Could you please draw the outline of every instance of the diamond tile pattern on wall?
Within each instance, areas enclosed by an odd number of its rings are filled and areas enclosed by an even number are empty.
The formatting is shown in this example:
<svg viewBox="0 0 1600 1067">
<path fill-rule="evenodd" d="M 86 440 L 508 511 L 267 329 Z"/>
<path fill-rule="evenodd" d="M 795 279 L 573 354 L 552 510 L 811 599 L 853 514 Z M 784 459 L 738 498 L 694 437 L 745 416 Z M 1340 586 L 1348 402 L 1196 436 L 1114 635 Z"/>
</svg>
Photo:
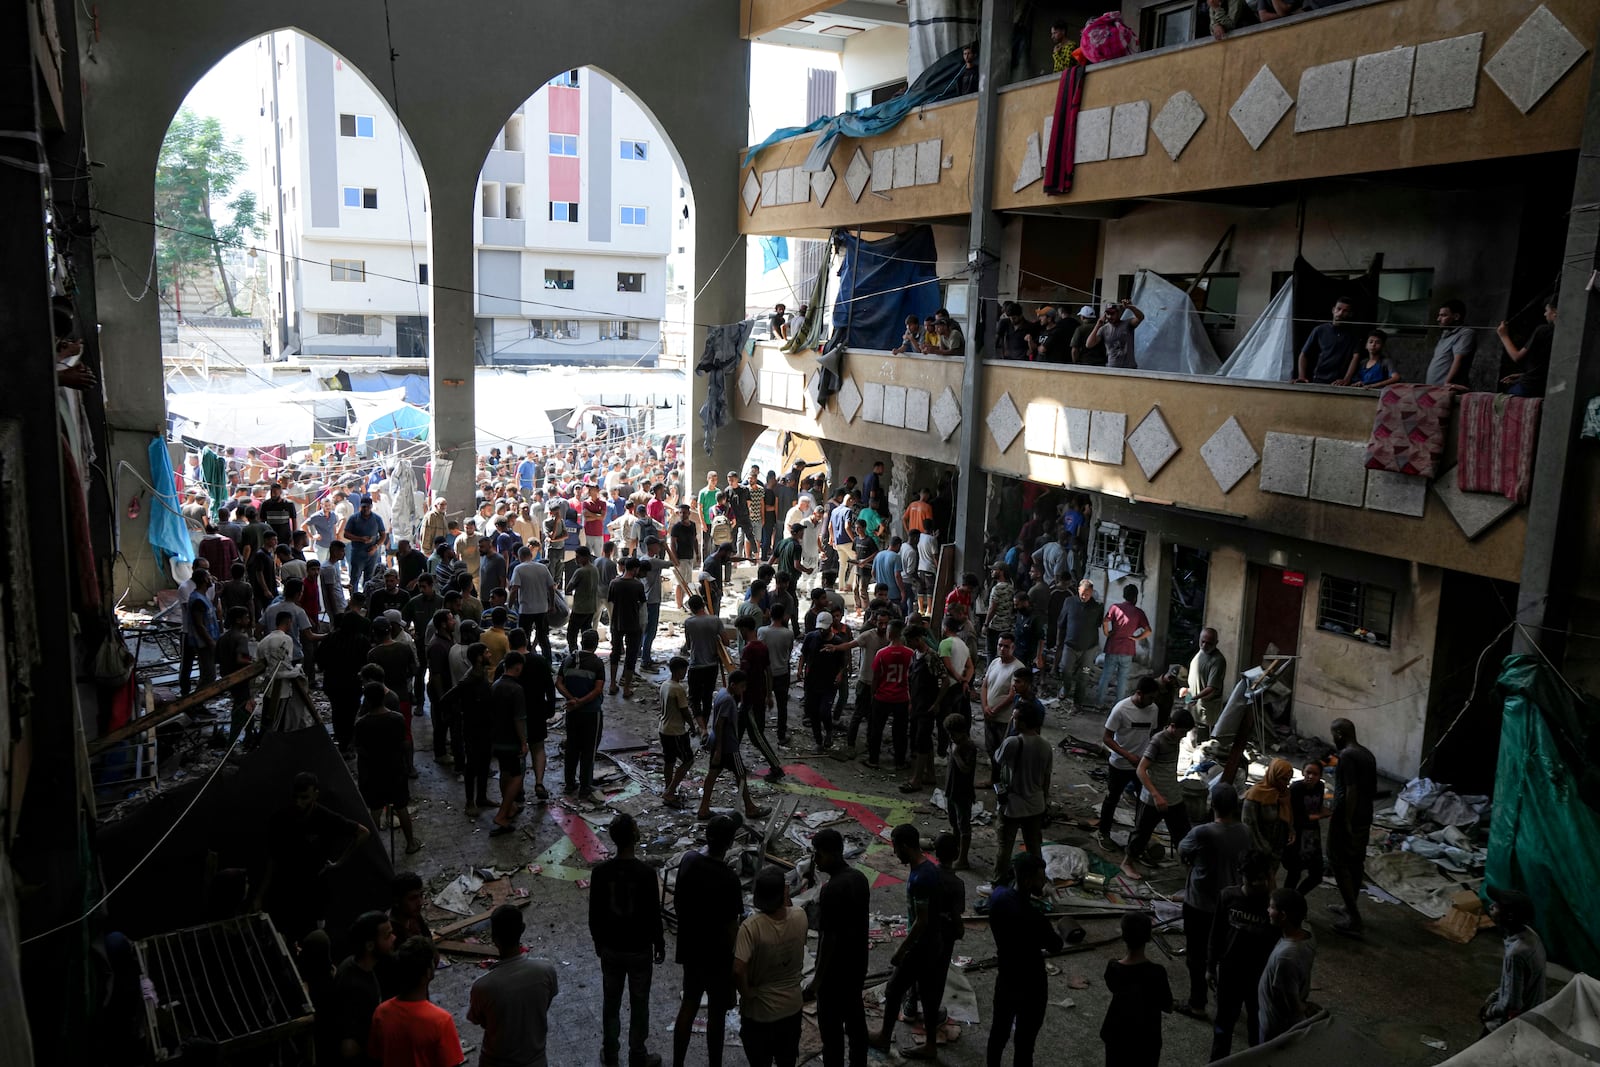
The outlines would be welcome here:
<svg viewBox="0 0 1600 1067">
<path fill-rule="evenodd" d="M 872 176 L 872 167 L 862 149 L 858 147 L 853 155 L 844 177 L 847 190 L 850 194 L 852 201 L 858 201 Z"/>
<path fill-rule="evenodd" d="M 1079 113 L 1074 150 L 1074 163 L 1098 162 L 1108 159 L 1111 125 L 1112 109 L 1108 107 L 1083 110 Z"/>
<path fill-rule="evenodd" d="M 1368 509 L 1388 512 L 1421 518 L 1424 513 L 1428 480 L 1424 477 L 1383 470 L 1368 470 L 1365 503 Z"/>
<path fill-rule="evenodd" d="M 959 400 L 952 389 L 947 386 L 931 407 L 931 416 L 933 424 L 943 440 L 947 441 L 959 428 L 961 421 L 961 409 Z"/>
<path fill-rule="evenodd" d="M 829 163 L 821 170 L 810 175 L 811 190 L 818 207 L 825 206 L 827 198 L 836 182 L 836 175 L 833 166 Z"/>
<path fill-rule="evenodd" d="M 1201 456 L 1220 489 L 1226 494 L 1254 467 L 1259 457 L 1249 438 L 1235 417 L 1230 416 L 1201 447 Z"/>
<path fill-rule="evenodd" d="M 1059 418 L 1056 439 L 1057 454 L 1072 459 L 1088 459 L 1088 453 L 1091 418 L 1092 413 L 1089 409 L 1071 408 L 1062 408 Z"/>
<path fill-rule="evenodd" d="M 864 421 L 879 424 L 883 423 L 884 401 L 884 385 L 879 382 L 868 381 L 862 386 L 863 396 L 863 407 L 861 415 Z"/>
<path fill-rule="evenodd" d="M 1453 466 L 1440 475 L 1432 484 L 1432 488 L 1469 541 L 1475 539 L 1516 507 L 1515 502 L 1497 493 L 1464 493 L 1458 488 L 1457 469 Z"/>
<path fill-rule="evenodd" d="M 871 165 L 871 190 L 875 192 L 889 191 L 894 188 L 894 168 L 895 152 L 892 147 L 877 150 L 873 153 Z"/>
<path fill-rule="evenodd" d="M 1133 453 L 1147 480 L 1153 480 L 1162 468 L 1179 451 L 1180 445 L 1161 413 L 1159 407 L 1153 407 L 1127 437 L 1127 446 Z"/>
<path fill-rule="evenodd" d="M 1310 436 L 1273 432 L 1268 432 L 1265 437 L 1261 466 L 1260 487 L 1262 491 L 1294 496 L 1303 498 L 1309 495 L 1313 451 L 1315 438 Z"/>
<path fill-rule="evenodd" d="M 1192 94 L 1185 90 L 1180 90 L 1169 98 L 1151 124 L 1151 129 L 1172 160 L 1176 161 L 1205 120 L 1206 116 L 1204 109 Z"/>
<path fill-rule="evenodd" d="M 1113 111 L 1109 141 L 1109 159 L 1142 157 L 1147 151 L 1147 139 L 1150 108 L 1148 101 L 1142 100 L 1115 105 Z"/>
<path fill-rule="evenodd" d="M 1008 391 L 1000 397 L 986 417 L 986 424 L 997 446 L 1003 454 L 1007 450 L 1023 430 L 1024 422 Z"/>
<path fill-rule="evenodd" d="M 1345 126 L 1348 117 L 1352 74 L 1355 61 L 1347 59 L 1306 68 L 1302 73 L 1295 105 L 1296 109 L 1294 129 L 1297 133 Z"/>
<path fill-rule="evenodd" d="M 1087 455 L 1090 461 L 1120 466 L 1124 460 L 1124 438 L 1126 427 L 1126 415 L 1120 412 L 1091 411 Z"/>
<path fill-rule="evenodd" d="M 1229 116 L 1253 150 L 1258 149 L 1294 103 L 1269 66 L 1263 65 L 1229 110 Z"/>
<path fill-rule="evenodd" d="M 1014 193 L 1042 179 L 1043 173 L 1040 139 L 1037 133 L 1030 132 L 1027 137 L 1024 157 L 1017 170 L 1013 186 Z"/>
<path fill-rule="evenodd" d="M 1412 85 L 1410 112 L 1413 116 L 1472 108 L 1475 103 L 1479 62 L 1485 35 L 1480 32 L 1418 45 L 1416 51 Z"/>
<path fill-rule="evenodd" d="M 1405 46 L 1356 58 L 1351 91 L 1348 122 L 1352 125 L 1403 117 L 1407 115 L 1415 53 L 1415 47 Z"/>
<path fill-rule="evenodd" d="M 1055 445 L 1055 431 L 1059 405 L 1048 402 L 1035 401 L 1028 404 L 1026 409 L 1024 438 L 1026 451 L 1042 454 L 1053 454 Z"/>
<path fill-rule="evenodd" d="M 1315 438 L 1309 495 L 1313 499 L 1360 508 L 1365 503 L 1367 470 L 1365 466 L 1365 442 Z"/>
<path fill-rule="evenodd" d="M 852 376 L 846 376 L 837 394 L 836 394 L 839 411 L 847 423 L 853 420 L 860 408 L 862 403 L 861 393 Z"/>
<path fill-rule="evenodd" d="M 931 395 L 927 390 L 907 387 L 904 428 L 920 432 L 926 432 L 929 425 Z"/>
<path fill-rule="evenodd" d="M 1541 3 L 1484 65 L 1484 70 L 1513 104 L 1526 115 L 1557 84 L 1585 53 L 1584 45 Z"/>
<path fill-rule="evenodd" d="M 741 192 L 742 199 L 748 214 L 752 214 L 760 200 L 762 188 L 760 180 L 755 171 L 751 170 L 747 174 Z"/>
<path fill-rule="evenodd" d="M 749 404 L 758 387 L 758 380 L 749 360 L 741 360 L 741 368 L 737 380 L 740 393 L 745 404 Z"/>
</svg>

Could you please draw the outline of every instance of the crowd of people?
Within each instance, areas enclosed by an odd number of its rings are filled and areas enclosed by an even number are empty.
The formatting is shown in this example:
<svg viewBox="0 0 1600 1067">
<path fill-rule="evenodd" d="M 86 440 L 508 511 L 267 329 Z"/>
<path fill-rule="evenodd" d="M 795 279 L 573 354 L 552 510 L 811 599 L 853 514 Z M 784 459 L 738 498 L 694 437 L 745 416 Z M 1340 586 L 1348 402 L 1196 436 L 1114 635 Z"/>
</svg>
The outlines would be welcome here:
<svg viewBox="0 0 1600 1067">
<path fill-rule="evenodd" d="M 1298 779 L 1281 759 L 1241 797 L 1229 782 L 1211 789 L 1208 819 L 1191 827 L 1179 782 L 1180 748 L 1214 739 L 1230 675 L 1213 629 L 1202 630 L 1188 670 L 1132 677 L 1137 646 L 1152 630 L 1131 583 L 1105 604 L 1086 575 L 1092 501 L 1076 494 L 1037 500 L 1013 538 L 983 545 L 984 565 L 945 589 L 935 582 L 954 495 L 948 481 L 891 507 L 884 462 L 836 484 L 804 469 L 710 473 L 697 491 L 682 486 L 671 441 L 660 450 L 583 448 L 484 456 L 475 515 L 462 523 L 439 501 L 404 535 L 374 519 L 383 471 L 347 478 L 330 468 L 307 516 L 296 498 L 305 474 L 285 467 L 263 485 L 242 483 L 216 516 L 189 492 L 203 550 L 183 597 L 186 653 L 180 684 L 264 660 L 264 686 L 233 689 L 232 737 L 254 722 L 292 726 L 290 681 L 302 679 L 328 696 L 332 733 L 378 826 L 392 812 L 411 856 L 424 847 L 409 818 L 418 719 L 429 718 L 434 759 L 454 769 L 467 819 L 489 819 L 489 836 L 512 834 L 526 806 L 550 801 L 547 749 L 560 733 L 564 793 L 596 802 L 594 763 L 609 700 L 630 697 L 657 667 L 663 803 L 679 807 L 688 772 L 704 759 L 696 810 L 709 844 L 677 865 L 674 900 L 685 992 L 672 1055 L 681 1064 L 701 995 L 710 1003 L 712 1063 L 721 1062 L 721 1006 L 741 1009 L 741 1039 L 752 1064 L 794 1064 L 802 1003 L 814 997 L 828 1065 L 889 1044 L 903 1003 L 925 1034 L 905 1055 L 932 1059 L 939 1041 L 940 993 L 963 922 L 979 792 L 997 794 L 990 927 L 999 959 L 988 1055 L 1030 1064 L 1044 1013 L 1043 955 L 1060 941 L 1035 900 L 1047 887 L 1041 856 L 1055 761 L 1040 690 L 1058 691 L 1064 713 L 1101 716 L 1108 764 L 1097 842 L 1134 880 L 1149 874 L 1151 836 L 1162 823 L 1188 871 L 1183 913 L 1190 995 L 1175 1004 L 1163 969 L 1145 958 L 1149 917 L 1124 922 L 1125 957 L 1108 964 L 1107 1062 L 1158 1063 L 1161 1012 L 1206 1016 L 1207 989 L 1217 989 L 1212 1058 L 1228 1054 L 1240 1013 L 1254 1044 L 1306 1017 L 1316 943 L 1306 924 L 1306 896 L 1329 870 L 1343 898 L 1334 931 L 1361 937 L 1359 899 L 1377 768 L 1346 719 L 1334 724 L 1337 771 L 1330 805 L 1317 761 Z M 427 1000 L 435 959 L 415 874 L 401 876 L 390 911 L 365 913 L 350 932 L 351 957 L 332 969 L 315 886 L 325 865 L 346 862 L 368 831 L 318 803 L 318 781 L 302 774 L 271 832 L 271 862 L 256 898 L 313 963 L 321 1040 L 334 1059 L 453 1066 L 462 1059 L 453 1021 Z M 727 859 L 738 825 L 712 804 L 718 783 L 729 783 L 748 820 L 768 814 L 751 798 L 748 750 L 776 783 L 806 734 L 810 750 L 893 770 L 908 795 L 942 788 L 949 825 L 928 855 L 915 825 L 895 827 L 890 843 L 907 872 L 907 935 L 895 952 L 882 1027 L 868 1033 L 860 993 L 866 967 L 868 891 L 833 830 L 814 835 L 819 941 L 814 979 L 800 982 L 808 919 L 782 869 L 760 871 L 750 917 Z M 660 1062 L 647 1048 L 650 973 L 666 954 L 658 872 L 635 854 L 639 828 L 624 814 L 609 827 L 615 855 L 592 872 L 590 926 L 603 980 L 603 1062 L 619 1062 L 623 992 L 627 990 L 630 1064 Z M 541 1063 L 556 972 L 521 952 L 522 917 L 515 907 L 497 910 L 490 928 L 502 962 L 474 987 L 469 1020 L 485 1027 L 483 1064 Z M 1523 919 L 1518 987 L 1495 1011 L 1508 1018 L 1529 1004 L 1543 952 Z M 667 581 L 685 615 L 678 646 L 655 657 Z M 1121 845 L 1111 833 L 1128 792 L 1137 792 L 1132 831 Z M 731 581 L 735 563 L 748 565 L 742 591 Z"/>
</svg>

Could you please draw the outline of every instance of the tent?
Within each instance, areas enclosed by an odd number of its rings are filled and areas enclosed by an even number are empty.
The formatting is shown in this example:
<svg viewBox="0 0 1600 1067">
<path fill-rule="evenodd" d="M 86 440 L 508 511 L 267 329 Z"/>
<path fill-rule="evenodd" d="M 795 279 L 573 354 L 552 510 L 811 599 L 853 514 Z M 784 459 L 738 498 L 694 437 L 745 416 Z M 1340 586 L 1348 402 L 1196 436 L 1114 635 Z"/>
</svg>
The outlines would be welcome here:
<svg viewBox="0 0 1600 1067">
<path fill-rule="evenodd" d="M 900 344 L 907 316 L 929 317 L 942 305 L 936 266 L 937 252 L 932 229 L 925 225 L 871 242 L 852 235 L 843 235 L 844 262 L 839 274 L 839 294 L 833 310 L 833 326 L 849 347 L 857 349 L 890 350 Z M 969 347 L 975 345 L 975 339 L 968 338 Z"/>
<path fill-rule="evenodd" d="M 1500 1067 L 1509 1063 L 1529 1067 L 1575 1067 L 1600 1063 L 1600 981 L 1580 972 L 1561 991 L 1537 1007 L 1513 1020 L 1442 1063 L 1439 1067 Z"/>
<path fill-rule="evenodd" d="M 1533 655 L 1521 654 L 1505 658 L 1497 683 L 1504 699 L 1485 886 L 1525 891 L 1535 902 L 1535 925 L 1552 959 L 1575 970 L 1600 971 L 1600 849 L 1600 707 L 1577 697 L 1562 677 Z"/>
<path fill-rule="evenodd" d="M 176 393 L 167 395 L 167 406 L 170 413 L 183 421 L 177 428 L 181 436 L 228 446 L 281 444 L 293 446 L 309 445 L 316 437 L 316 413 L 307 401 L 318 394 L 292 393 L 287 390 L 268 390 L 240 395 L 215 395 L 203 393 Z"/>
<path fill-rule="evenodd" d="M 1294 280 L 1292 275 L 1280 288 L 1263 313 L 1249 328 L 1218 373 L 1223 376 L 1250 380 L 1288 382 L 1295 377 L 1295 350 L 1293 317 L 1294 297 Z"/>
<path fill-rule="evenodd" d="M 1308 1064 L 1360 1064 L 1364 1067 L 1385 1067 L 1393 1061 L 1391 1056 L 1364 1033 L 1324 1010 L 1271 1041 L 1246 1049 L 1214 1062 L 1214 1067 L 1304 1067 Z"/>
<path fill-rule="evenodd" d="M 1135 332 L 1136 363 L 1139 370 L 1156 372 L 1211 375 L 1217 372 L 1219 363 L 1210 340 L 1203 327 L 1200 315 L 1187 293 L 1151 270 L 1140 269 L 1135 276 L 1130 297 L 1132 304 L 1145 314 L 1145 320 Z"/>
</svg>

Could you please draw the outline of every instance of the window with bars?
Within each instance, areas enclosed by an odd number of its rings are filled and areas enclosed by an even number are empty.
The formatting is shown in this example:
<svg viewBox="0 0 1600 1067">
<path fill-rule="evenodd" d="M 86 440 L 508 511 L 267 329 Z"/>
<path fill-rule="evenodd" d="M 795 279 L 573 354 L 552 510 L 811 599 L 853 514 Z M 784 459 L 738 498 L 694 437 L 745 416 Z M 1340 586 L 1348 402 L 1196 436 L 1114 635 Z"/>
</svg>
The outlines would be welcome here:
<svg viewBox="0 0 1600 1067">
<path fill-rule="evenodd" d="M 1351 637 L 1382 647 L 1389 647 L 1394 609 L 1395 594 L 1392 590 L 1366 582 L 1325 574 L 1321 576 L 1318 605 L 1318 629 Z"/>
<path fill-rule="evenodd" d="M 535 339 L 574 340 L 580 338 L 580 324 L 578 320 L 556 320 L 530 319 L 529 337 Z"/>
<path fill-rule="evenodd" d="M 338 336 L 379 336 L 382 332 L 382 316 L 354 314 L 331 314 L 323 313 L 317 315 L 317 333 L 321 335 Z"/>
<path fill-rule="evenodd" d="M 1143 558 L 1146 535 L 1145 531 L 1123 526 L 1117 523 L 1102 521 L 1097 524 L 1091 544 L 1089 566 L 1106 569 L 1128 576 L 1144 576 Z"/>
<path fill-rule="evenodd" d="M 642 322 L 623 320 L 609 320 L 602 324 L 602 340 L 637 340 L 641 338 Z"/>
</svg>

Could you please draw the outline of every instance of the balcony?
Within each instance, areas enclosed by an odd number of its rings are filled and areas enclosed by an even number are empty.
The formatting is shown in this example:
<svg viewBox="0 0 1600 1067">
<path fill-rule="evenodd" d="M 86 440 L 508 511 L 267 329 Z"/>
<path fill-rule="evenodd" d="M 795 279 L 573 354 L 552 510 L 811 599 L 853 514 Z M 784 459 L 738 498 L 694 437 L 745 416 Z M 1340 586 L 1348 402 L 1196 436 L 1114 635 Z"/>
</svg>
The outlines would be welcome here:
<svg viewBox="0 0 1600 1067">
<path fill-rule="evenodd" d="M 1572 150 L 1580 145 L 1595 22 L 1587 0 L 1441 0 L 1370 0 L 1240 31 L 1219 42 L 1212 39 L 1097 65 L 1085 77 L 1072 192 L 1048 197 L 1039 179 L 1014 189 L 1031 175 L 1029 137 L 1043 150 L 1058 91 L 1054 77 L 1002 89 L 996 160 L 996 210 L 1020 210 L 1174 194 Z M 1564 47 L 1563 58 L 1542 71 L 1528 70 L 1534 48 L 1547 56 Z"/>
<path fill-rule="evenodd" d="M 814 175 L 800 169 L 816 138 L 806 134 L 779 142 L 759 153 L 740 179 L 742 203 L 738 206 L 740 233 L 823 237 L 833 227 L 852 227 L 969 215 L 976 97 L 968 96 L 933 104 L 912 113 L 891 130 L 869 139 L 837 138 L 826 169 Z"/>
<path fill-rule="evenodd" d="M 1513 581 L 1520 577 L 1526 511 L 1516 508 L 1470 540 L 1436 489 L 1402 476 L 1364 470 L 1363 455 L 1375 414 L 1375 395 L 1367 391 L 1000 361 L 986 361 L 981 412 L 967 413 L 959 408 L 963 362 L 939 357 L 859 351 L 845 357 L 846 386 L 817 413 L 805 388 L 816 367 L 814 355 L 783 355 L 775 345 L 762 344 L 737 373 L 733 410 L 744 421 L 889 454 L 898 453 L 957 464 L 960 428 L 965 421 L 979 429 L 981 466 L 990 473 L 1097 492 L 1231 523 L 1261 525 L 1287 537 L 1406 558 L 1417 562 Z M 1440 469 L 1448 473 L 1454 464 L 1454 427 Z M 1496 497 L 1474 503 L 1492 507 Z"/>
<path fill-rule="evenodd" d="M 515 248 L 521 248 L 526 245 L 525 222 L 521 219 L 486 217 L 482 218 L 482 245 Z"/>
<path fill-rule="evenodd" d="M 752 424 L 891 453 L 898 452 L 949 464 L 957 463 L 960 394 L 963 366 L 960 360 L 914 354 L 899 356 L 880 351 L 850 351 L 845 360 L 846 387 L 818 414 L 808 394 L 806 385 L 817 370 L 814 353 L 784 354 L 777 343 L 761 343 L 737 371 L 733 400 L 736 417 Z"/>
</svg>

